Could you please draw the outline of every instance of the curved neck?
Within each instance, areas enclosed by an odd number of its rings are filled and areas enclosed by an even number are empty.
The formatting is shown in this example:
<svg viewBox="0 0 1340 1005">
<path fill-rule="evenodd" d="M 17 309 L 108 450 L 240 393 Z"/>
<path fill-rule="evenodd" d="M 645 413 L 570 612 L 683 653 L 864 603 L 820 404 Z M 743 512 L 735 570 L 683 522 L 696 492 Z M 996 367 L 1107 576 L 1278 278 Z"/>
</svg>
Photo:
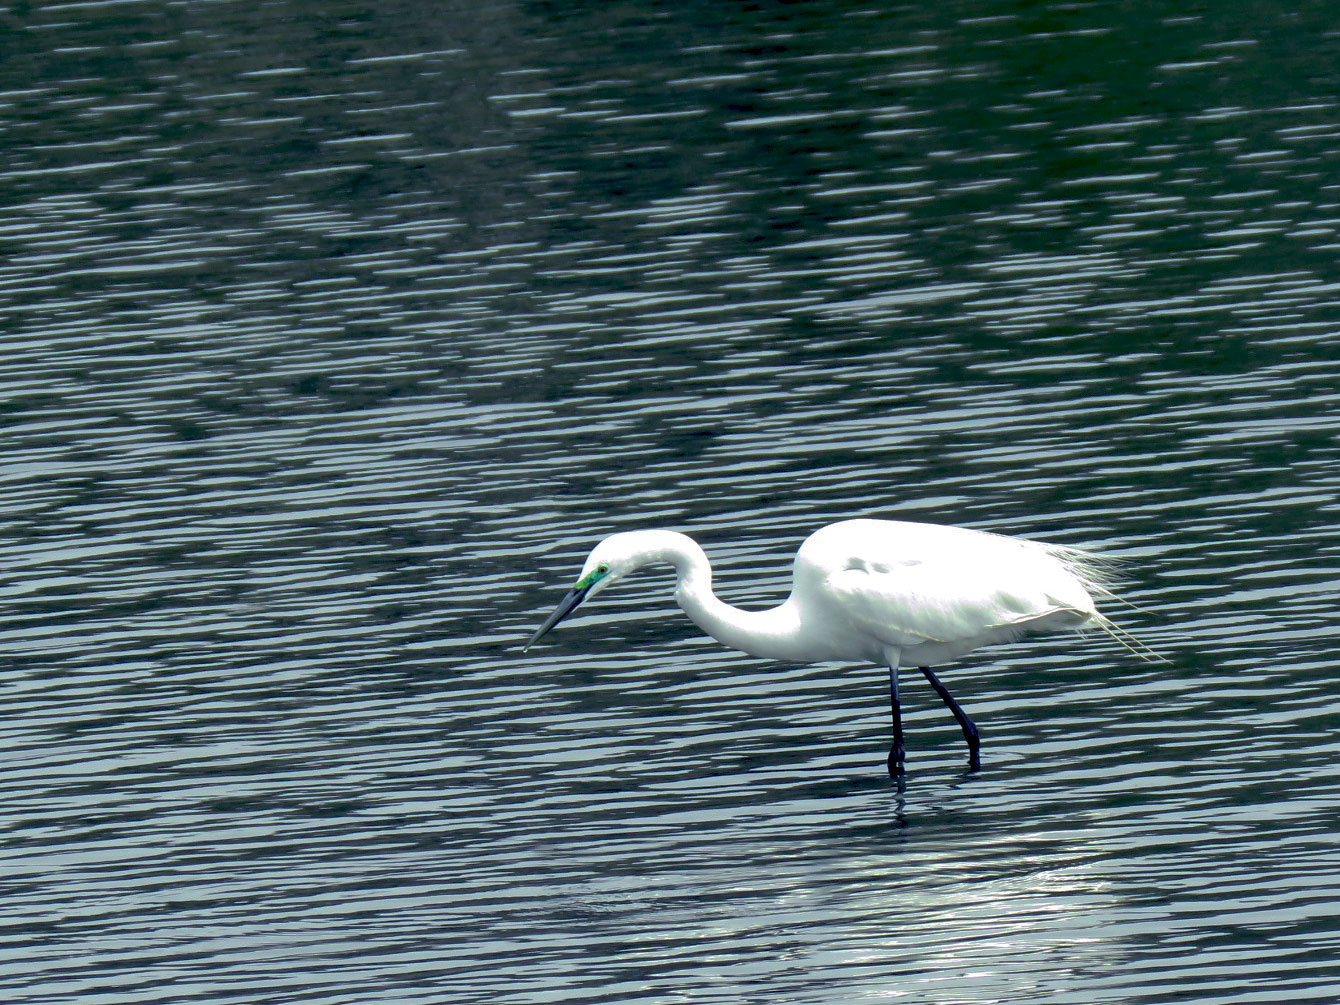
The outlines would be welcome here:
<svg viewBox="0 0 1340 1005">
<path fill-rule="evenodd" d="M 784 660 L 804 661 L 808 658 L 801 645 L 799 617 L 790 598 L 776 607 L 762 611 L 745 611 L 724 602 L 712 591 L 712 570 L 707 556 L 697 543 L 685 535 L 670 531 L 645 531 L 647 550 L 639 555 L 640 563 L 667 562 L 675 567 L 677 579 L 675 594 L 677 603 L 698 627 L 724 644 L 756 656 Z"/>
</svg>

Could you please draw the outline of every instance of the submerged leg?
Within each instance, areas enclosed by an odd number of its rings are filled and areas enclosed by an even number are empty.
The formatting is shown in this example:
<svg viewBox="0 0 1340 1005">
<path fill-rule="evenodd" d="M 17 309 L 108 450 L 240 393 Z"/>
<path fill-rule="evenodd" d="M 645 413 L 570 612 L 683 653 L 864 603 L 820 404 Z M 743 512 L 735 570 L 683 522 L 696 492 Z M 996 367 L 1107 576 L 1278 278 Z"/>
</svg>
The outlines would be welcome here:
<svg viewBox="0 0 1340 1005">
<path fill-rule="evenodd" d="M 890 695 L 892 718 L 893 745 L 888 758 L 888 770 L 891 777 L 898 780 L 904 772 L 904 745 L 899 694 L 898 661 L 892 660 L 889 667 L 890 677 Z"/>
<path fill-rule="evenodd" d="M 918 667 L 936 692 L 952 713 L 960 726 L 969 749 L 969 768 L 974 771 L 980 769 L 980 742 L 978 729 L 973 721 L 964 711 L 940 680 L 929 667 Z"/>
</svg>

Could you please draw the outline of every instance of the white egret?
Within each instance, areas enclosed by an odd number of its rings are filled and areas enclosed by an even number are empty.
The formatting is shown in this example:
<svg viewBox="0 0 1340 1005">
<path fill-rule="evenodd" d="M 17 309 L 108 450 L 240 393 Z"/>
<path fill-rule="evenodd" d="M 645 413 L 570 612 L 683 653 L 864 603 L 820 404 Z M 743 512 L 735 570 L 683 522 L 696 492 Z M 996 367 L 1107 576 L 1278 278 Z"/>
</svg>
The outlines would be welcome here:
<svg viewBox="0 0 1340 1005">
<path fill-rule="evenodd" d="M 1121 640 L 1118 629 L 1096 609 L 1091 593 L 1107 594 L 1094 556 L 1080 550 L 951 526 L 855 518 L 829 525 L 811 534 L 796 553 L 790 597 L 773 609 L 746 612 L 722 601 L 713 593 L 711 567 L 703 550 L 690 537 L 666 529 L 623 532 L 606 537 L 591 552 L 576 583 L 525 646 L 526 650 L 581 604 L 637 568 L 661 562 L 673 566 L 676 576 L 675 597 L 680 607 L 702 630 L 726 645 L 755 656 L 791 662 L 872 662 L 889 668 L 893 742 L 887 765 L 895 778 L 902 774 L 904 757 L 899 690 L 899 667 L 916 665 L 956 719 L 968 744 L 971 769 L 980 767 L 979 730 L 931 668 L 985 645 L 1012 640 L 1036 630 L 1101 628 Z"/>
</svg>

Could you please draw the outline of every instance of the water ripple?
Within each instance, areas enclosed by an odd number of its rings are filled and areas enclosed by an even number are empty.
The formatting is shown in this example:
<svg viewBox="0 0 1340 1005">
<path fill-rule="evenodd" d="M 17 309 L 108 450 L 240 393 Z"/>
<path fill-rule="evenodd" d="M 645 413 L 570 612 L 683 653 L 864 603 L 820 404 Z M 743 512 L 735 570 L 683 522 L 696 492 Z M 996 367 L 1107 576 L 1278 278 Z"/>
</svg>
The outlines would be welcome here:
<svg viewBox="0 0 1340 1005">
<path fill-rule="evenodd" d="M 5 999 L 36 1002 L 850 1001 L 894 995 L 914 1002 L 1327 1001 L 1336 978 L 1334 599 L 1340 579 L 1334 422 L 1337 103 L 1327 89 L 1336 35 L 1310 16 L 1096 20 L 1056 5 L 974 18 L 946 6 L 909 10 L 471 8 L 453 3 L 440 17 L 177 8 L 130 4 L 38 4 L 14 14 L 0 88 L 7 215 L 0 223 L 0 375 L 3 663 Z M 519 648 L 605 533 L 657 524 L 692 532 L 712 554 L 722 595 L 748 607 L 784 597 L 794 548 L 817 525 L 856 514 L 941 521 L 1102 549 L 1127 562 L 1113 616 L 1169 661 L 1145 664 L 1098 635 L 975 653 L 944 672 L 984 730 L 984 770 L 968 775 L 959 730 L 925 688 L 908 686 L 909 786 L 899 795 L 886 780 L 887 686 L 878 667 L 781 666 L 721 649 L 678 614 L 663 574 L 628 580 L 525 655 Z"/>
</svg>

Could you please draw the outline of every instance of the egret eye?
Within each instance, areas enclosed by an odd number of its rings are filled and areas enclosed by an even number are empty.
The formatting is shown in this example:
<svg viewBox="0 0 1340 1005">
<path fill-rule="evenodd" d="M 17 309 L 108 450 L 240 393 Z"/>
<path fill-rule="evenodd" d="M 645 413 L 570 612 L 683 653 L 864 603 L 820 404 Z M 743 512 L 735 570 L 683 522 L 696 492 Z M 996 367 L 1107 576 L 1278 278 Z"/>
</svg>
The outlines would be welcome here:
<svg viewBox="0 0 1340 1005">
<path fill-rule="evenodd" d="M 597 571 L 602 575 L 605 575 L 609 573 L 609 568 L 608 564 L 602 563 L 597 567 Z"/>
</svg>

